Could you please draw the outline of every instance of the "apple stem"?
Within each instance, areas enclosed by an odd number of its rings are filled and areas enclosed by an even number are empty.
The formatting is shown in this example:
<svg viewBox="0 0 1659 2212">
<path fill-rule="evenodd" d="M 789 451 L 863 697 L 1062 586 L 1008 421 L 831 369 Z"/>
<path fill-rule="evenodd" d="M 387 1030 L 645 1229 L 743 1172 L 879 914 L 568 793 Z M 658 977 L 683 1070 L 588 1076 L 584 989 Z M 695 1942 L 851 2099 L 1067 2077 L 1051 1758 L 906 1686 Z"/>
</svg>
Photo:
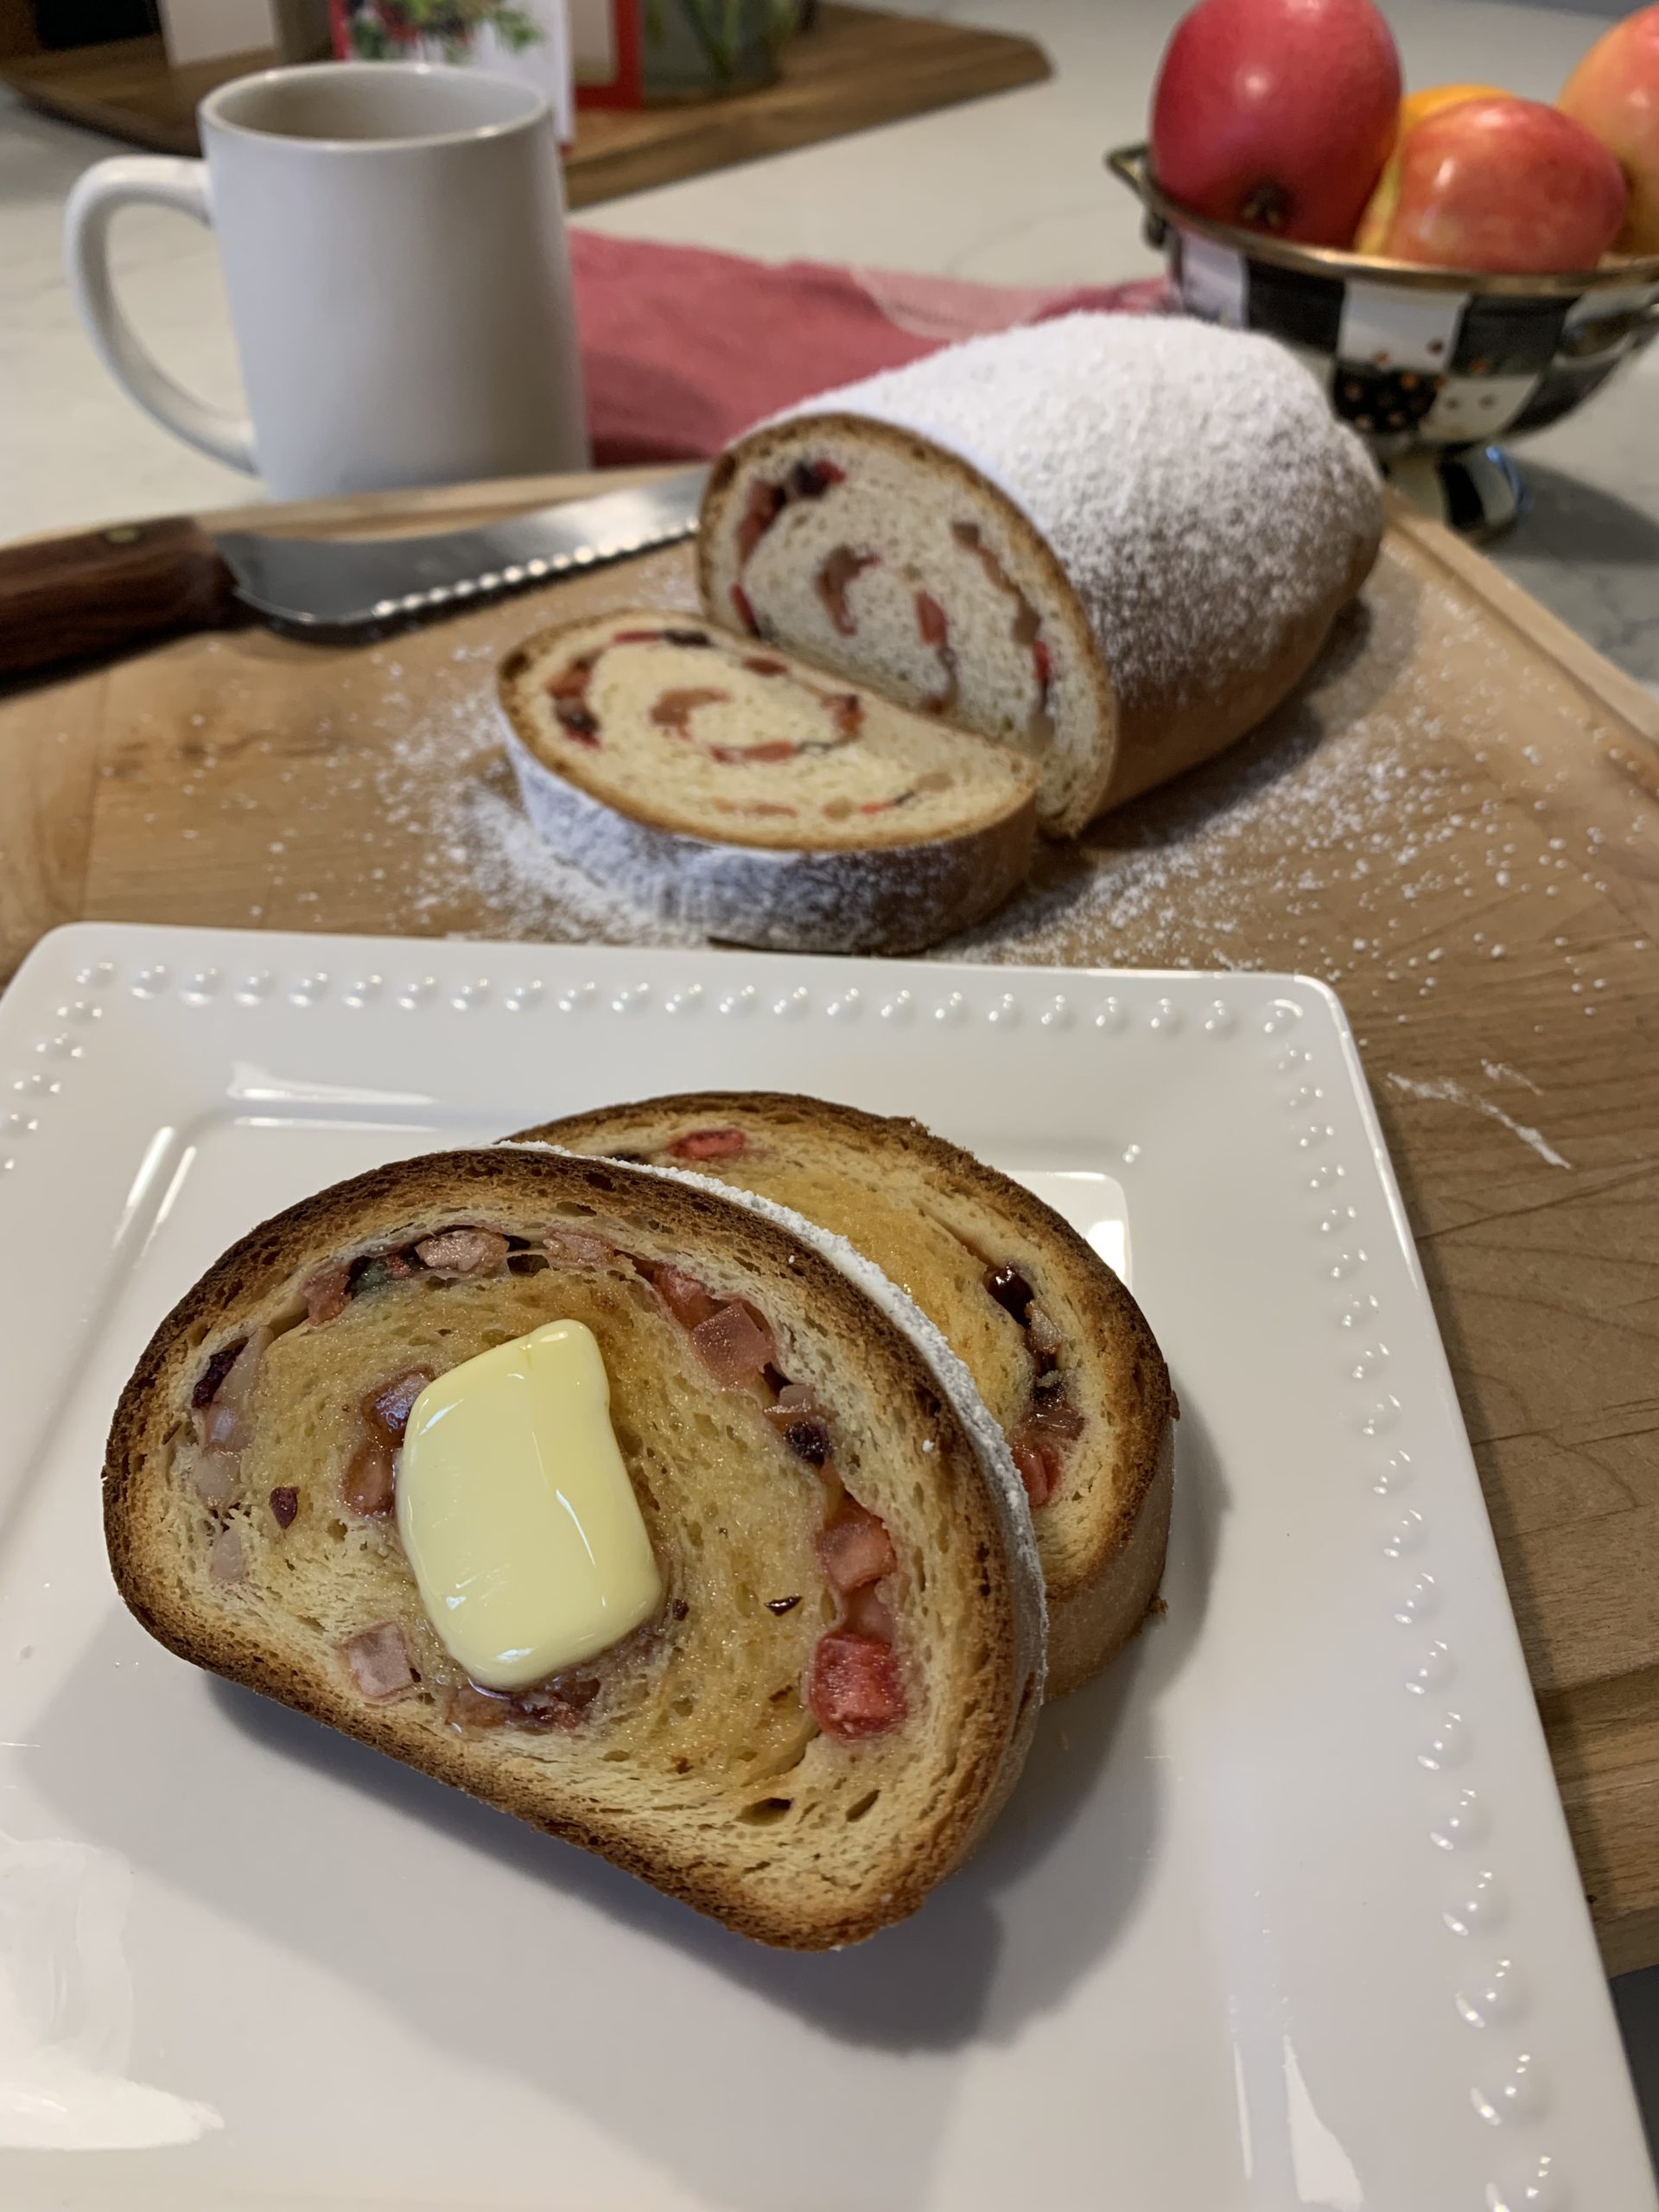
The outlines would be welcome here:
<svg viewBox="0 0 1659 2212">
<path fill-rule="evenodd" d="M 1280 185 L 1265 181 L 1255 188 L 1243 206 L 1240 217 L 1246 225 L 1259 226 L 1273 231 L 1283 230 L 1289 213 L 1287 194 Z"/>
</svg>

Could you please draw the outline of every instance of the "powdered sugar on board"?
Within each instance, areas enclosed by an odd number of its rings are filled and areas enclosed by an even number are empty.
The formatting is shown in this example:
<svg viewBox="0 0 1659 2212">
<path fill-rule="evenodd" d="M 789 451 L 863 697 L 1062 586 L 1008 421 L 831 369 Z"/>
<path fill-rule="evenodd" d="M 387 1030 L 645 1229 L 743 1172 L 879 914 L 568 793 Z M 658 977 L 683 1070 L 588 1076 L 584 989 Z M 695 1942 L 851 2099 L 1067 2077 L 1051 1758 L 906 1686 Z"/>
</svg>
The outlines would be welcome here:
<svg viewBox="0 0 1659 2212">
<path fill-rule="evenodd" d="M 988 925 L 944 949 L 947 956 L 1001 962 L 1305 969 L 1343 992 L 1363 1034 L 1374 1007 L 1405 997 L 1430 1018 L 1440 996 L 1485 991 L 1495 963 L 1524 962 L 1554 995 L 1592 1014 L 1606 983 L 1604 968 L 1576 949 L 1567 918 L 1642 853 L 1659 823 L 1652 805 L 1635 799 L 1618 839 L 1592 822 L 1570 834 L 1564 813 L 1584 767 L 1582 721 L 1564 718 L 1553 751 L 1516 741 L 1510 725 L 1514 684 L 1503 640 L 1472 618 L 1464 601 L 1384 561 L 1359 607 L 1344 617 L 1306 691 L 1217 760 L 1098 823 L 1074 848 L 1047 848 L 1027 891 Z M 1338 911 L 1354 924 L 1339 937 L 1331 925 Z"/>
<path fill-rule="evenodd" d="M 935 958 L 1068 965 L 1303 969 L 1341 991 L 1362 1039 L 1396 1055 L 1407 1020 L 1424 1033 L 1411 1058 L 1382 1059 L 1418 1079 L 1452 1078 L 1503 1103 L 1578 1168 L 1593 1160 L 1580 1131 L 1522 1085 L 1554 1090 L 1601 1032 L 1618 1033 L 1617 996 L 1649 992 L 1655 933 L 1644 918 L 1659 812 L 1624 726 L 1601 723 L 1567 678 L 1402 538 L 1395 538 L 1301 697 L 1210 766 L 1099 823 L 1077 846 L 1044 847 L 1031 884 L 986 925 L 935 948 Z M 559 610 L 540 614 L 516 605 L 315 663 L 280 716 L 235 640 L 204 639 L 169 711 L 137 701 L 101 768 L 100 816 L 118 827 L 95 844 L 91 896 L 108 912 L 153 915 L 164 882 L 170 918 L 557 942 L 690 943 L 690 930 L 652 918 L 616 887 L 552 859 L 524 818 L 503 753 L 493 679 L 499 655 Z M 684 610 L 695 603 L 688 563 L 661 556 L 617 577 L 617 601 Z M 1453 1107 L 1401 1096 L 1406 1111 L 1450 1118 Z M 1493 1144 L 1525 1159 L 1514 1138 L 1492 1128 Z M 133 855 L 124 874 L 109 865 L 118 847 Z"/>
<path fill-rule="evenodd" d="M 1409 1097 L 1449 1103 L 1484 1115 L 1528 1145 L 1547 1165 L 1567 1170 L 1573 1164 L 1553 1147 L 1536 1128 L 1520 1122 L 1495 1103 L 1483 1098 L 1448 1077 L 1421 1081 L 1392 1072 L 1388 1078 L 1392 1088 Z"/>
<path fill-rule="evenodd" d="M 1029 963 L 1304 968 L 1343 991 L 1363 1033 L 1378 1002 L 1405 998 L 1431 1018 L 1440 998 L 1522 956 L 1514 925 L 1493 918 L 1517 899 L 1550 923 L 1549 987 L 1576 1008 L 1594 1012 L 1605 979 L 1602 965 L 1573 949 L 1564 930 L 1571 903 L 1604 889 L 1620 855 L 1596 824 L 1567 836 L 1553 813 L 1579 769 L 1566 750 L 1548 760 L 1511 734 L 1503 645 L 1457 596 L 1385 560 L 1300 696 L 1217 761 L 1100 822 L 1078 844 L 1042 847 L 1031 884 L 988 922 L 934 949 L 933 958 Z M 454 911 L 484 906 L 467 933 L 616 943 L 696 943 L 696 932 L 653 918 L 617 890 L 552 857 L 527 823 L 501 753 L 492 665 L 470 664 L 460 696 L 423 710 L 392 695 L 380 715 L 387 748 L 378 771 L 389 824 L 423 848 L 412 909 L 398 902 L 388 923 L 418 929 Z M 1623 838 L 1637 848 L 1653 833 L 1653 809 L 1634 802 Z M 1519 807 L 1508 789 L 1519 769 L 1538 794 Z M 1458 709 L 1447 713 L 1453 679 L 1437 662 L 1456 657 Z M 1329 917 L 1338 909 L 1356 925 L 1334 938 Z"/>
<path fill-rule="evenodd" d="M 662 920 L 613 887 L 554 855 L 528 819 L 502 752 L 502 729 L 492 683 L 483 699 L 469 694 L 446 709 L 417 718 L 393 741 L 381 779 L 388 829 L 423 838 L 425 849 L 423 880 L 414 899 L 414 925 L 471 899 L 484 904 L 505 936 L 531 939 L 668 944 L 699 943 L 696 933 Z"/>
</svg>

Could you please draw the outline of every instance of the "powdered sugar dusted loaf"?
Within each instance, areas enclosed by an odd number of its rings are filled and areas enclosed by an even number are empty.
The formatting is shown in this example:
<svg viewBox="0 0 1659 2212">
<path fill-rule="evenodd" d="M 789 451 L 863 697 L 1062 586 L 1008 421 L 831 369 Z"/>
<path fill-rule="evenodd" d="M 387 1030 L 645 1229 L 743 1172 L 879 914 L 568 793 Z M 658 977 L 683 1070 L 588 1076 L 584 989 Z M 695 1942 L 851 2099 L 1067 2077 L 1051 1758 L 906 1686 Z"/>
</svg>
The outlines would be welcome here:
<svg viewBox="0 0 1659 2212">
<path fill-rule="evenodd" d="M 709 614 L 950 722 L 1007 741 L 1039 760 L 1044 826 L 1065 831 L 1222 749 L 1277 704 L 1308 670 L 1338 613 L 1369 573 L 1382 530 L 1380 486 L 1373 464 L 1300 364 L 1272 340 L 1180 320 L 1082 315 L 953 346 L 924 361 L 832 391 L 745 436 L 715 467 L 705 503 L 698 551 Z"/>
</svg>

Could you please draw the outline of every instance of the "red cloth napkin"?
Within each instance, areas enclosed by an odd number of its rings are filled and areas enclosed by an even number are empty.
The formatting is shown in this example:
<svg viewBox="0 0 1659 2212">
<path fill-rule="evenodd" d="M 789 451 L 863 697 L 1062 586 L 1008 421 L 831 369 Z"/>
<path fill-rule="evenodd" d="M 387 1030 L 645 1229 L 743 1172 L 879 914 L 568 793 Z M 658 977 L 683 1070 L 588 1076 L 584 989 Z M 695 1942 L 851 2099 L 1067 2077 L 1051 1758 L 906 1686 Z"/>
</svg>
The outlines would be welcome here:
<svg viewBox="0 0 1659 2212">
<path fill-rule="evenodd" d="M 594 464 L 611 466 L 709 457 L 756 420 L 830 386 L 916 359 L 953 340 L 1085 308 L 1156 313 L 1166 305 L 1162 276 L 1101 288 L 1011 288 L 799 262 L 774 265 L 723 253 L 617 238 L 577 228 L 570 233 Z"/>
</svg>

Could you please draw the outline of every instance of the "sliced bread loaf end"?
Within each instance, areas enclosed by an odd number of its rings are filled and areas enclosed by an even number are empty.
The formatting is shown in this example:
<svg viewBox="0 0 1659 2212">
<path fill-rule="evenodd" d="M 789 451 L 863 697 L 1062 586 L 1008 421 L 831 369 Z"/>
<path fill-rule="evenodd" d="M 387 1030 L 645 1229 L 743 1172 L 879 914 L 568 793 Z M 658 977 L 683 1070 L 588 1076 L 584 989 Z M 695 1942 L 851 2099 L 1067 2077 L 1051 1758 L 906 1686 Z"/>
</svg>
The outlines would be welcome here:
<svg viewBox="0 0 1659 2212">
<path fill-rule="evenodd" d="M 511 652 L 499 672 L 511 756 L 530 817 L 550 847 L 660 917 L 734 941 L 785 950 L 898 951 L 918 949 L 991 912 L 1025 876 L 1034 836 L 1036 771 L 1016 754 L 931 721 L 710 626 L 634 611 L 543 633 Z"/>
</svg>

